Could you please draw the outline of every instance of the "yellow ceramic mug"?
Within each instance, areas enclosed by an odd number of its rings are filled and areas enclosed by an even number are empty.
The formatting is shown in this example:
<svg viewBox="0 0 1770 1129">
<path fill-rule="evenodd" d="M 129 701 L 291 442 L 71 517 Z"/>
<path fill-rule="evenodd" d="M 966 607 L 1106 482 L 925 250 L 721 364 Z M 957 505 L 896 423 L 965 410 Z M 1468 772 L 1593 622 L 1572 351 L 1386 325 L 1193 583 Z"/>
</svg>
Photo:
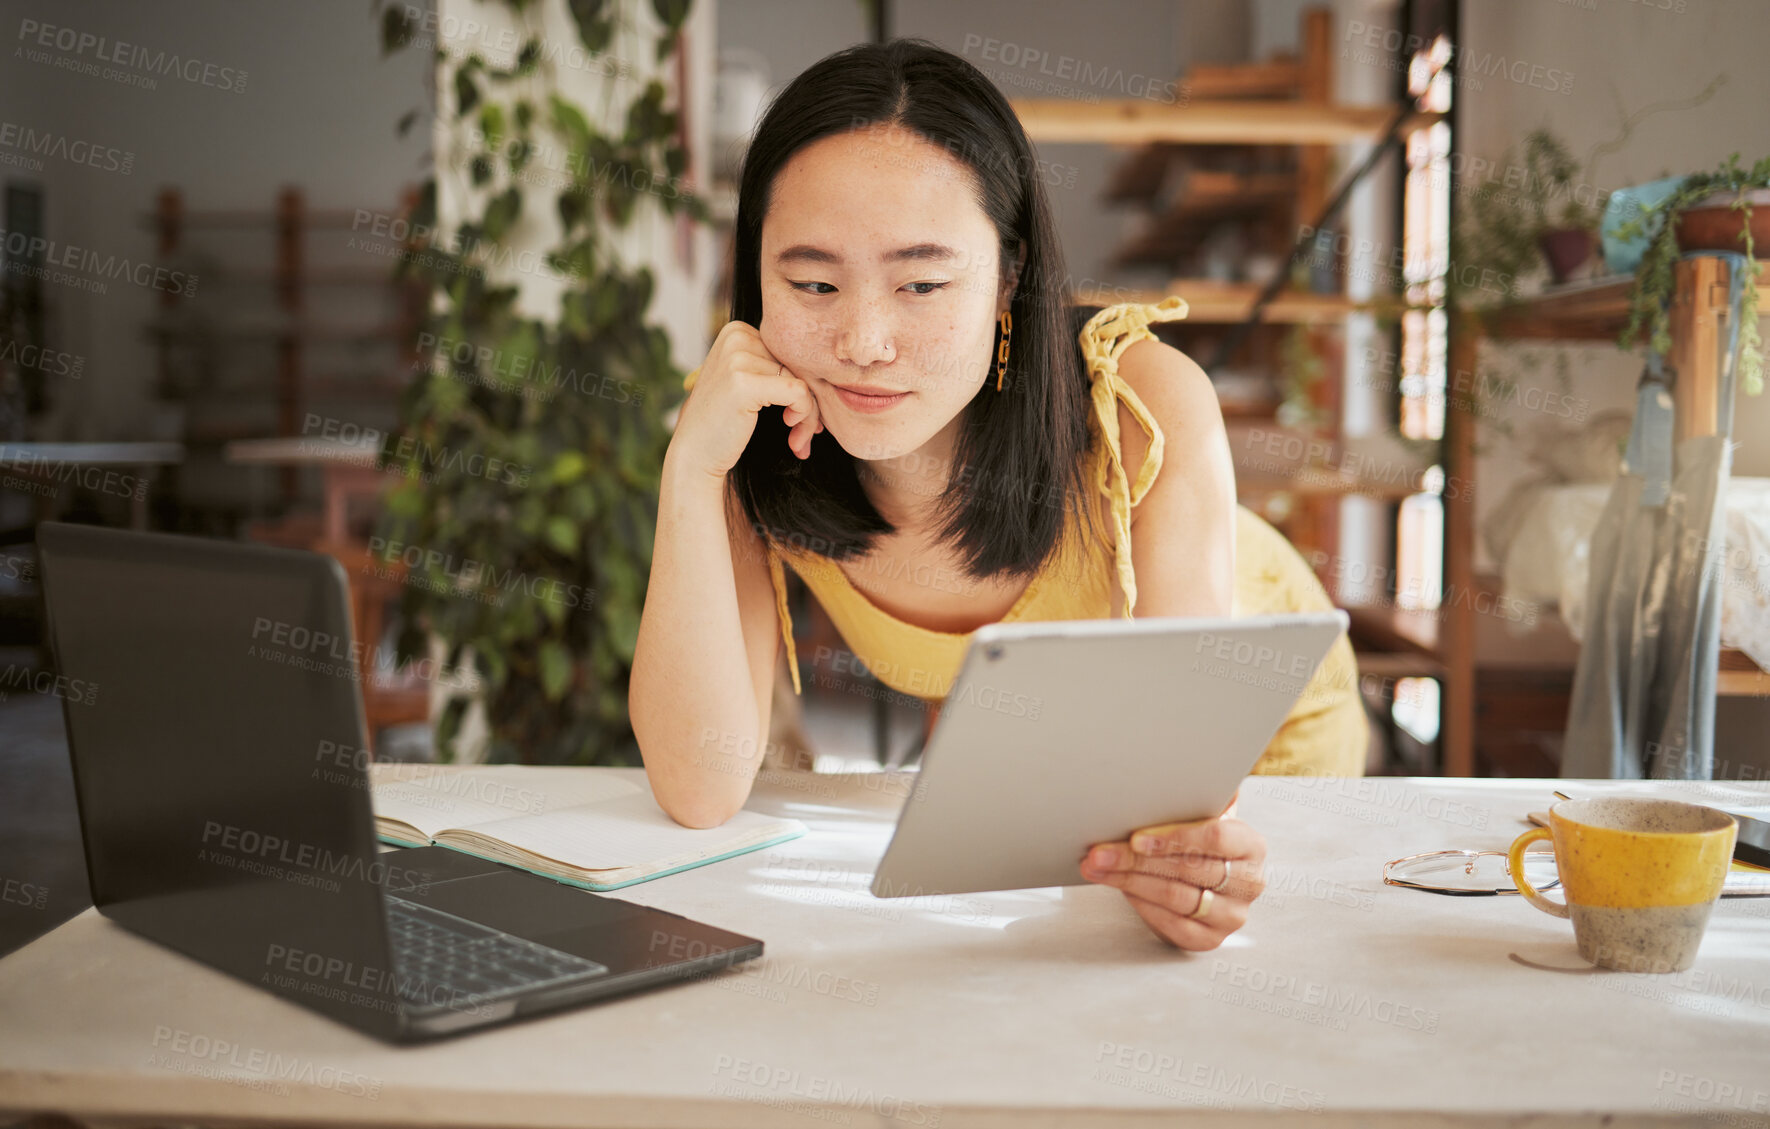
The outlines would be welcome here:
<svg viewBox="0 0 1770 1129">
<path fill-rule="evenodd" d="M 1533 906 L 1558 917 L 1571 917 L 1580 956 L 1596 965 L 1627 971 L 1660 973 L 1687 970 L 1693 963 L 1711 910 L 1722 889 L 1735 844 L 1738 824 L 1731 815 L 1713 808 L 1671 800 L 1620 797 L 1562 801 L 1549 808 L 1550 825 L 1525 832 L 1510 846 L 1510 872 L 1520 891 Z M 1552 837 L 1557 869 L 1567 904 L 1546 900 L 1524 877 L 1524 854 L 1529 843 Z"/>
</svg>

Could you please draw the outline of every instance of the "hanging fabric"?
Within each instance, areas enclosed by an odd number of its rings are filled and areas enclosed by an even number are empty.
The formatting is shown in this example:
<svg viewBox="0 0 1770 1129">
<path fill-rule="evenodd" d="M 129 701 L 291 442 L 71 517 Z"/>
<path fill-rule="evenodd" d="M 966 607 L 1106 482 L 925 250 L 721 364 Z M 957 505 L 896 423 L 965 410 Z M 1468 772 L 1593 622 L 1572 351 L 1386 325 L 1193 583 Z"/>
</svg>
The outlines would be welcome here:
<svg viewBox="0 0 1770 1129">
<path fill-rule="evenodd" d="M 1744 272 L 1756 266 L 1737 252 L 1702 252 L 1684 256 L 1717 255 L 1730 264 L 1730 314 L 1726 347 L 1720 353 L 1716 434 L 1691 436 L 1674 447 L 1673 380 L 1692 378 L 1687 374 L 1666 375 L 1660 356 L 1651 353 L 1638 388 L 1636 413 L 1622 473 L 1613 487 L 1590 545 L 1590 573 L 1582 648 L 1572 689 L 1561 767 L 1564 777 L 1628 779 L 1708 779 L 1712 776 L 1715 688 L 1717 683 L 1726 492 L 1731 469 L 1731 430 Z"/>
</svg>

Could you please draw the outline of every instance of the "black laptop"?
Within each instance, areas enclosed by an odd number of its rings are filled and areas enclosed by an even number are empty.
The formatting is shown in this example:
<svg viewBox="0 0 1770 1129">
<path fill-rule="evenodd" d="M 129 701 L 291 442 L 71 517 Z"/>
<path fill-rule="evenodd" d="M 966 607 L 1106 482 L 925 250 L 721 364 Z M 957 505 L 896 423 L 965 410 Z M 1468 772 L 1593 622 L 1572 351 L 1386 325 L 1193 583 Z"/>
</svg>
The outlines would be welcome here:
<svg viewBox="0 0 1770 1129">
<path fill-rule="evenodd" d="M 334 750 L 368 748 L 344 570 L 321 554 L 195 538 L 43 522 L 37 528 L 48 614 L 94 904 L 121 926 L 213 967 L 381 1038 L 405 1042 L 481 1027 L 701 974 L 762 955 L 762 941 L 627 901 L 595 894 L 440 847 L 381 851 L 374 834 L 366 766 Z"/>
</svg>

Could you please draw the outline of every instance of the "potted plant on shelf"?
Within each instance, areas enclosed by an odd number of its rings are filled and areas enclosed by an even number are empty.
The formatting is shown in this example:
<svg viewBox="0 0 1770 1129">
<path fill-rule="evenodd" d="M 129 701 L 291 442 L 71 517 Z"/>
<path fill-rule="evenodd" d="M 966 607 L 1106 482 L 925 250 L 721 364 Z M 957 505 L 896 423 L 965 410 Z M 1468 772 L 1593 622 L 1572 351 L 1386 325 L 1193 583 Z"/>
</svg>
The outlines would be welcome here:
<svg viewBox="0 0 1770 1129">
<path fill-rule="evenodd" d="M 1758 239 L 1770 240 L 1770 214 L 1755 213 L 1753 204 L 1770 204 L 1770 155 L 1746 169 L 1740 166 L 1735 152 L 1718 169 L 1685 177 L 1674 191 L 1652 204 L 1636 208 L 1638 213 L 1615 229 L 1619 240 L 1645 238 L 1649 241 L 1637 267 L 1629 299 L 1629 320 L 1618 341 L 1623 349 L 1631 348 L 1645 329 L 1650 351 L 1662 356 L 1670 349 L 1670 307 L 1675 287 L 1673 266 L 1682 254 L 1696 250 L 1727 250 L 1740 252 L 1756 265 Z M 1739 323 L 1739 386 L 1749 396 L 1762 391 L 1763 359 L 1758 319 L 1747 315 Z M 1757 310 L 1757 270 L 1747 270 L 1740 295 L 1743 310 Z"/>
<path fill-rule="evenodd" d="M 1529 184 L 1539 187 L 1530 197 L 1537 221 L 1537 244 L 1554 282 L 1565 283 L 1592 257 L 1598 245 L 1598 230 L 1608 196 L 1590 184 L 1564 144 L 1545 130 L 1535 130 L 1526 137 L 1524 167 Z"/>
<path fill-rule="evenodd" d="M 1481 304 L 1482 293 L 1495 294 L 1502 302 L 1516 299 L 1518 282 L 1545 266 L 1553 283 L 1565 283 L 1593 256 L 1608 195 L 1593 188 L 1564 142 L 1546 129 L 1537 129 L 1526 135 L 1520 158 L 1509 149 L 1501 160 L 1501 177 L 1467 191 L 1465 218 L 1458 228 L 1449 285 L 1465 300 L 1456 305 Z"/>
</svg>

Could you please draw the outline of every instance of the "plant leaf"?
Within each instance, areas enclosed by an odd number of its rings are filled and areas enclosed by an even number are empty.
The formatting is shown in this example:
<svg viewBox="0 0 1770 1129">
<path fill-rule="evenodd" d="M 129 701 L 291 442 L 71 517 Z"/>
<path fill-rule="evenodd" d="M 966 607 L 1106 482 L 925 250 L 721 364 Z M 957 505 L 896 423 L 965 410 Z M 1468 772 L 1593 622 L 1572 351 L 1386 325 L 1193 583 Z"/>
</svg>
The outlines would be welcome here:
<svg viewBox="0 0 1770 1129">
<path fill-rule="evenodd" d="M 652 8 L 659 21 L 672 30 L 680 29 L 690 11 L 690 0 L 652 0 Z"/>
<path fill-rule="evenodd" d="M 504 133 L 504 111 L 502 106 L 495 102 L 487 102 L 480 107 L 479 122 L 485 146 L 489 150 L 496 151 L 501 145 Z"/>
<path fill-rule="evenodd" d="M 484 223 L 484 237 L 494 242 L 502 240 L 520 214 L 522 199 L 520 191 L 513 185 L 494 197 L 487 207 Z"/>
<path fill-rule="evenodd" d="M 587 464 L 582 454 L 574 450 L 562 451 L 555 461 L 551 475 L 552 482 L 559 484 L 568 484 L 576 481 L 586 472 Z"/>
<path fill-rule="evenodd" d="M 480 93 L 473 79 L 471 70 L 465 67 L 456 72 L 454 81 L 458 116 L 465 117 L 481 102 Z"/>
<path fill-rule="evenodd" d="M 580 39 L 587 50 L 597 55 L 606 49 L 612 37 L 613 29 L 612 20 L 604 16 L 605 0 L 568 0 L 568 9 L 577 27 Z"/>
<path fill-rule="evenodd" d="M 560 701 L 571 681 L 573 673 L 573 663 L 570 653 L 562 642 L 552 639 L 543 643 L 539 652 L 540 675 L 543 692 L 548 701 Z"/>
<path fill-rule="evenodd" d="M 562 553 L 569 554 L 575 553 L 578 548 L 578 530 L 576 524 L 564 515 L 554 515 L 548 519 L 546 528 L 547 542 Z"/>
</svg>

